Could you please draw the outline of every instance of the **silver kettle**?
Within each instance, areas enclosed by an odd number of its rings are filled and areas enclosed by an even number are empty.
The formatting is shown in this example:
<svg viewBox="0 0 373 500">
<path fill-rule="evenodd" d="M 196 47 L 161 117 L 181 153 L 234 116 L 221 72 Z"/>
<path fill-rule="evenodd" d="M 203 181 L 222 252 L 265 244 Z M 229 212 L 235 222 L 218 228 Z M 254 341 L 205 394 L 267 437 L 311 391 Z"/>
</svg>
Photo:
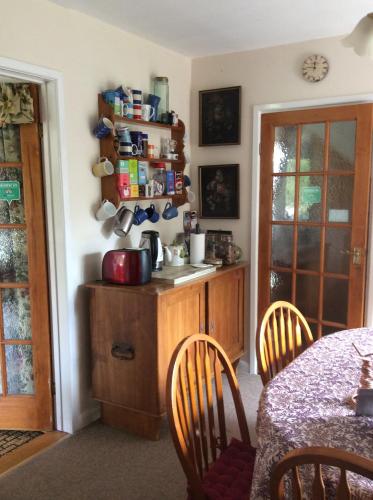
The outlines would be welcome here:
<svg viewBox="0 0 373 500">
<path fill-rule="evenodd" d="M 126 236 L 129 232 L 131 228 L 134 221 L 134 213 L 130 210 L 123 206 L 117 212 L 114 219 L 114 225 L 113 229 L 115 234 L 120 237 Z"/>
<path fill-rule="evenodd" d="M 147 230 L 142 232 L 141 237 L 140 244 L 140 248 L 149 248 L 151 255 L 152 267 L 152 271 L 161 271 L 163 264 L 163 251 L 161 242 L 158 231 Z"/>
</svg>

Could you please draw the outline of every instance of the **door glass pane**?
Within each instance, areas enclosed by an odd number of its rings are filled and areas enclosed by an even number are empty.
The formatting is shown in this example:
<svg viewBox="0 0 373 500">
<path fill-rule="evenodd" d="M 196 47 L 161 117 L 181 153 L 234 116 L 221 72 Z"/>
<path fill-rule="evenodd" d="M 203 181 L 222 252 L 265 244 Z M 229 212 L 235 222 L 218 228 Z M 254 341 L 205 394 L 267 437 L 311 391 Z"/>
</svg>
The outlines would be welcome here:
<svg viewBox="0 0 373 500">
<path fill-rule="evenodd" d="M 328 221 L 333 222 L 350 223 L 352 219 L 352 207 L 353 185 L 354 181 L 353 176 L 329 176 L 328 179 L 327 206 Z"/>
<path fill-rule="evenodd" d="M 288 220 L 294 220 L 294 204 L 295 182 L 295 176 L 285 176 L 281 177 L 275 176 L 273 178 L 273 193 L 272 216 L 273 220 L 277 221 Z"/>
<path fill-rule="evenodd" d="M 14 181 L 18 182 L 20 186 L 21 200 L 19 201 L 13 200 L 10 204 L 6 201 L 0 200 L 0 224 L 21 224 L 25 222 L 24 214 L 23 197 L 23 193 L 22 170 L 19 168 L 0 168 L 0 181 Z"/>
<path fill-rule="evenodd" d="M 317 227 L 311 227 L 299 226 L 298 229 L 297 252 L 297 269 L 313 270 L 318 271 L 320 268 L 320 239 L 321 229 Z"/>
<path fill-rule="evenodd" d="M 296 281 L 296 304 L 297 308 L 301 311 L 303 315 L 313 318 L 317 318 L 318 314 L 319 281 L 319 276 L 298 274 Z"/>
<path fill-rule="evenodd" d="M 1 127 L 0 129 L 0 161 L 1 163 L 5 162 L 4 144 L 3 139 L 3 132 Z"/>
<path fill-rule="evenodd" d="M 351 230 L 348 228 L 330 228 L 326 228 L 325 245 L 325 272 L 348 274 L 349 272 L 350 256 L 340 252 L 344 252 L 350 249 Z"/>
<path fill-rule="evenodd" d="M 355 143 L 356 121 L 342 121 L 340 122 L 335 122 L 330 124 L 330 140 L 329 163 L 329 170 L 354 170 L 355 154 Z"/>
<path fill-rule="evenodd" d="M 4 229 L 0 231 L 0 282 L 23 282 L 28 280 L 27 240 L 26 231 L 19 229 Z"/>
<path fill-rule="evenodd" d="M 2 128 L 3 135 L 3 139 L 4 153 L 5 162 L 21 162 L 20 137 L 19 125 L 7 125 Z"/>
<path fill-rule="evenodd" d="M 300 176 L 299 208 L 298 219 L 302 221 L 308 221 L 319 222 L 321 219 L 322 186 L 322 176 Z"/>
<path fill-rule="evenodd" d="M 31 339 L 31 316 L 29 290 L 27 289 L 15 288 L 17 289 L 3 289 L 2 294 L 2 304 L 3 320 L 4 338 L 7 340 L 13 339 L 24 340 Z"/>
<path fill-rule="evenodd" d="M 348 294 L 348 280 L 345 280 L 333 278 L 324 278 L 323 310 L 323 320 L 330 321 L 347 324 Z"/>
<path fill-rule="evenodd" d="M 32 347 L 31 345 L 6 345 L 5 348 L 6 366 L 8 394 L 33 394 L 34 392 L 33 370 Z"/>
<path fill-rule="evenodd" d="M 287 126 L 283 127 L 275 127 L 275 136 L 273 160 L 273 173 L 290 172 L 294 172 L 296 168 L 296 135 L 297 127 L 293 126 Z"/>
<path fill-rule="evenodd" d="M 315 124 L 306 124 L 302 126 L 301 141 L 301 148 L 300 171 L 304 172 L 311 171 L 322 171 L 324 164 L 324 153 L 325 131 L 325 123 L 317 123 Z"/>
<path fill-rule="evenodd" d="M 270 299 L 272 303 L 279 300 L 291 301 L 292 277 L 292 273 L 282 272 L 278 272 L 272 271 L 270 279 Z"/>
<path fill-rule="evenodd" d="M 318 325 L 319 324 L 308 321 L 309 326 L 313 336 L 313 337 L 315 341 L 318 337 Z"/>
<path fill-rule="evenodd" d="M 331 326 L 327 325 L 323 325 L 322 328 L 323 336 L 325 336 L 336 332 L 341 330 L 341 327 Z"/>
<path fill-rule="evenodd" d="M 276 266 L 287 267 L 291 267 L 292 263 L 293 243 L 293 226 L 274 225 L 272 228 L 272 265 Z"/>
</svg>

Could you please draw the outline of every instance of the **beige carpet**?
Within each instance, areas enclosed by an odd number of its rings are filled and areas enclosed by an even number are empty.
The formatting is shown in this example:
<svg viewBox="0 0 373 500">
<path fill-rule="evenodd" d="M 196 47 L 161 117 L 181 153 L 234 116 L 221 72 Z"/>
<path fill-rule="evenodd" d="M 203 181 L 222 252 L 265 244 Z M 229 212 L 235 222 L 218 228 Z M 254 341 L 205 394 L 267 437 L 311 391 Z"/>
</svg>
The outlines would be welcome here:
<svg viewBox="0 0 373 500">
<path fill-rule="evenodd" d="M 186 499 L 184 474 L 180 466 L 165 422 L 161 435 L 161 439 L 157 442 L 148 441 L 98 423 L 93 424 L 75 435 L 60 442 L 54 447 L 4 475 L 0 479 L 0 500 L 7 500 L 174 500 L 182 500 Z M 259 377 L 250 375 L 239 369 L 239 381 L 254 446 L 255 444 L 254 431 L 257 405 L 262 385 Z M 233 425 L 228 427 L 234 433 Z"/>
</svg>

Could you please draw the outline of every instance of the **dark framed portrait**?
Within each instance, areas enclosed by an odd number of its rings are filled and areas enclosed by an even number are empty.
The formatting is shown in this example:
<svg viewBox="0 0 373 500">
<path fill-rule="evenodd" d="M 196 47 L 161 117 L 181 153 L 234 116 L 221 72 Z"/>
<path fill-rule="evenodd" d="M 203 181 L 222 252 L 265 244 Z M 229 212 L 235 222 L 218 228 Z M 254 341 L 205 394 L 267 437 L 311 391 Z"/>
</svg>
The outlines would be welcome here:
<svg viewBox="0 0 373 500">
<path fill-rule="evenodd" d="M 240 145 L 240 110 L 241 90 L 240 86 L 226 88 L 200 91 L 199 94 L 199 146 L 236 145 Z"/>
<path fill-rule="evenodd" d="M 223 219 L 239 219 L 239 164 L 231 164 L 229 165 L 215 165 L 199 166 L 199 192 L 200 214 L 200 218 Z"/>
</svg>

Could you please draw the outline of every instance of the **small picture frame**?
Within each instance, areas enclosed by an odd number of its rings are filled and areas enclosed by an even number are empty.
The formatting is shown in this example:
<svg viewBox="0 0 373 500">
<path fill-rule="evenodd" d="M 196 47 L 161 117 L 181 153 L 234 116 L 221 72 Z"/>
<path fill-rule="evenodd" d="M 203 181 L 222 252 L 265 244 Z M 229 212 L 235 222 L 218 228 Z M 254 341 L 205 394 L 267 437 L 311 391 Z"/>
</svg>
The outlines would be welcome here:
<svg viewBox="0 0 373 500">
<path fill-rule="evenodd" d="M 239 219 L 239 164 L 230 164 L 228 165 L 213 165 L 199 166 L 199 198 L 200 208 L 199 212 L 201 218 L 216 219 Z"/>
<path fill-rule="evenodd" d="M 199 91 L 199 146 L 240 145 L 240 112 L 241 90 L 241 86 L 231 87 L 218 89 Z"/>
</svg>

